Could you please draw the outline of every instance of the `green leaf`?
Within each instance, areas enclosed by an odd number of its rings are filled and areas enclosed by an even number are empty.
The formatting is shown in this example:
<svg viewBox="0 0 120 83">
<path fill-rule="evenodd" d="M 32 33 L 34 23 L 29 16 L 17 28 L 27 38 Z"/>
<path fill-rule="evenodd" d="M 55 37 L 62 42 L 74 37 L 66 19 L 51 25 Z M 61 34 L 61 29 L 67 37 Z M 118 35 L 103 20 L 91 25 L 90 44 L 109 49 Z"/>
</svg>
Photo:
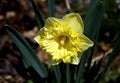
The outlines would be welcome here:
<svg viewBox="0 0 120 83">
<path fill-rule="evenodd" d="M 89 38 L 95 42 L 96 41 L 96 37 L 98 37 L 98 34 L 102 20 L 104 12 L 104 6 L 105 2 L 102 0 L 97 0 L 93 2 L 93 0 L 92 0 L 91 4 L 93 5 L 90 5 L 87 15 L 84 22 L 85 30 L 85 32 L 84 32 Z M 88 56 L 89 51 L 88 50 L 84 52 L 81 58 L 81 59 L 79 67 L 78 74 L 76 79 L 76 83 L 78 83 L 82 82 L 83 78 L 82 80 L 84 69 L 84 65 L 85 67 L 86 60 Z"/>
<path fill-rule="evenodd" d="M 54 65 L 53 67 L 56 78 L 57 83 L 61 83 L 61 79 L 60 66 L 58 65 Z"/>
<path fill-rule="evenodd" d="M 36 72 L 43 78 L 45 78 L 49 75 L 48 74 L 45 67 L 44 66 L 37 57 L 34 51 L 24 38 L 21 36 L 21 34 L 9 26 L 7 25 L 5 26 L 6 28 L 6 30 L 8 34 L 19 49 L 22 54 L 22 59 L 24 64 L 26 68 L 33 67 Z"/>
<path fill-rule="evenodd" d="M 70 76 L 71 78 L 70 69 L 70 64 L 67 64 L 66 67 L 66 78 L 67 82 L 65 83 L 70 83 Z"/>
<path fill-rule="evenodd" d="M 54 0 L 48 0 L 48 8 L 50 17 L 55 17 L 55 9 L 54 6 L 55 8 L 54 4 Z"/>
<path fill-rule="evenodd" d="M 86 62 L 86 59 L 88 54 L 88 50 L 85 52 L 84 53 L 81 58 L 81 61 L 80 61 L 78 73 L 76 78 L 76 82 L 74 83 L 82 83 L 82 79 L 84 66 Z"/>
<path fill-rule="evenodd" d="M 95 38 L 94 46 L 91 48 L 89 58 L 88 56 L 87 66 L 85 70 L 86 74 L 90 68 L 93 57 L 95 54 L 97 45 L 97 41 L 98 37 Z M 99 36 L 98 34 L 97 36 Z"/>
<path fill-rule="evenodd" d="M 89 9 L 86 17 L 84 21 L 85 31 L 84 33 L 91 39 L 94 41 L 95 40 L 95 36 L 98 34 L 100 27 L 103 17 L 104 11 L 105 7 L 104 9 L 105 5 L 104 7 L 105 1 L 101 0 L 97 0 L 93 3 L 90 3 L 93 5 L 90 5 L 90 9 Z"/>
<path fill-rule="evenodd" d="M 34 1 L 35 0 L 30 0 L 32 4 L 34 12 L 35 12 L 35 15 L 38 26 L 39 29 L 44 26 L 44 18 L 39 8 Z"/>
</svg>

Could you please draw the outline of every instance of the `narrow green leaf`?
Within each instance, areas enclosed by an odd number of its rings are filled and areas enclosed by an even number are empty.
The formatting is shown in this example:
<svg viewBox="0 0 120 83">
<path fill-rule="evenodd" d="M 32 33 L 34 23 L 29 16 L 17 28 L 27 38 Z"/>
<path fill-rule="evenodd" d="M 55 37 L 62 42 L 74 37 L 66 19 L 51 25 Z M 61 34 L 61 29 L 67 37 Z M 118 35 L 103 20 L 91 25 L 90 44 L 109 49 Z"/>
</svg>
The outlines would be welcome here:
<svg viewBox="0 0 120 83">
<path fill-rule="evenodd" d="M 90 6 L 91 6 L 98 0 L 90 0 Z"/>
<path fill-rule="evenodd" d="M 23 56 L 22 59 L 24 65 L 27 70 L 31 65 Z"/>
<path fill-rule="evenodd" d="M 97 35 L 97 37 L 95 39 L 94 46 L 91 48 L 89 58 L 88 56 L 87 66 L 85 72 L 87 73 L 90 68 L 93 57 L 95 54 L 96 49 L 97 45 L 97 41 L 99 40 L 97 40 L 99 35 Z"/>
<path fill-rule="evenodd" d="M 86 52 L 85 51 L 81 58 L 81 61 L 80 61 L 78 73 L 76 78 L 76 82 L 74 83 L 82 83 L 82 78 L 84 70 L 82 69 L 84 69 L 84 65 L 85 65 L 88 53 L 88 49 Z"/>
<path fill-rule="evenodd" d="M 44 18 L 39 8 L 34 1 L 35 0 L 30 0 L 32 4 L 34 12 L 35 12 L 35 15 L 38 26 L 39 29 L 44 26 Z"/>
<path fill-rule="evenodd" d="M 104 12 L 104 1 L 102 0 L 96 0 L 94 3 L 93 0 L 92 1 L 92 5 L 90 5 L 87 15 L 84 22 L 85 30 L 85 32 L 84 32 L 89 38 L 95 42 L 95 39 L 98 34 L 100 27 Z M 86 61 L 89 51 L 88 50 L 84 52 L 81 58 L 80 64 L 79 67 L 78 74 L 76 79 L 76 83 L 78 83 L 82 82 L 83 78 L 82 80 L 84 69 L 84 68 Z"/>
<path fill-rule="evenodd" d="M 54 65 L 53 67 L 55 74 L 57 83 L 61 83 L 61 76 L 60 69 L 59 65 Z"/>
<path fill-rule="evenodd" d="M 85 29 L 85 33 L 88 37 L 94 41 L 95 40 L 95 36 L 98 34 L 102 20 L 103 19 L 104 9 L 105 6 L 103 5 L 105 4 L 103 0 L 97 0 L 93 3 L 90 3 L 93 5 L 90 5 L 90 9 L 89 9 L 86 17 L 84 23 Z"/>
<path fill-rule="evenodd" d="M 45 67 L 44 66 L 37 57 L 35 53 L 28 43 L 26 41 L 21 35 L 20 33 L 13 29 L 9 26 L 8 25 L 4 27 L 6 27 L 6 30 L 8 34 L 19 49 L 22 54 L 22 55 L 24 62 L 23 62 L 26 68 L 31 67 L 33 67 L 36 72 L 43 78 L 45 78 L 49 75 L 48 74 Z"/>
<path fill-rule="evenodd" d="M 55 9 L 54 0 L 48 0 L 48 5 L 49 13 L 50 17 L 55 17 Z"/>
<path fill-rule="evenodd" d="M 93 58 L 94 51 L 95 49 L 95 45 L 91 48 L 91 52 L 88 58 L 88 61 L 86 62 L 87 66 L 85 69 L 85 73 L 83 74 L 87 74 L 90 69 L 92 60 Z M 88 55 L 87 54 L 87 56 L 88 56 Z"/>
<path fill-rule="evenodd" d="M 70 83 L 70 75 L 71 77 L 70 70 L 70 64 L 67 64 L 66 67 L 66 80 L 67 82 L 65 83 Z"/>
<path fill-rule="evenodd" d="M 93 82 L 94 83 L 99 83 L 102 75 L 102 73 L 100 73 Z"/>
</svg>

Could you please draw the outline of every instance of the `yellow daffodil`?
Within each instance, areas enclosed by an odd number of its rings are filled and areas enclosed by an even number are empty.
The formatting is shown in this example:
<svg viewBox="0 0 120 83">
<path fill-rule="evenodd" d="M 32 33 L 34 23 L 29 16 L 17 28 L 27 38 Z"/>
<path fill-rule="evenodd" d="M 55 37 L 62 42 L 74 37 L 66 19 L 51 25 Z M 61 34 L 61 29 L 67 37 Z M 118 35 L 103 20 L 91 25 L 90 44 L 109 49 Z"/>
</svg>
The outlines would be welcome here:
<svg viewBox="0 0 120 83">
<path fill-rule="evenodd" d="M 80 58 L 83 52 L 84 51 L 90 47 L 93 46 L 93 42 L 83 34 L 84 29 L 83 22 L 79 14 L 75 13 L 71 13 L 66 15 L 61 19 L 52 17 L 50 17 L 46 20 L 45 25 L 43 28 L 41 28 L 37 35 L 36 35 L 34 39 L 35 39 L 38 44 L 40 45 L 41 49 L 42 49 L 47 53 L 51 64 L 57 64 L 63 61 L 65 63 L 78 64 L 80 60 Z"/>
</svg>

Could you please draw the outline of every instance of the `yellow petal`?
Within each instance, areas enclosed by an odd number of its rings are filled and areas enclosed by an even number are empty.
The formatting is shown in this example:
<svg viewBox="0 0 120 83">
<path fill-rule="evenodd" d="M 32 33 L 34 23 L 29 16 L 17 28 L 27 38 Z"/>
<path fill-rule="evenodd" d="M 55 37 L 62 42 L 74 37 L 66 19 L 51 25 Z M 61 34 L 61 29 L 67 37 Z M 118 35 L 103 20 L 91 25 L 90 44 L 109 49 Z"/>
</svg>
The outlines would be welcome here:
<svg viewBox="0 0 120 83">
<path fill-rule="evenodd" d="M 54 61 L 52 60 L 52 56 L 50 55 L 48 55 L 48 61 L 50 66 L 53 65 L 57 65 L 62 61 Z"/>
<path fill-rule="evenodd" d="M 88 49 L 88 48 L 93 46 L 93 42 L 87 37 L 83 34 L 80 34 L 80 50 L 83 51 L 87 49 Z"/>
<path fill-rule="evenodd" d="M 78 33 L 83 33 L 84 27 L 83 22 L 81 16 L 77 13 L 71 13 L 66 15 L 62 18 L 65 23 L 65 24 L 70 26 L 72 30 Z"/>
<path fill-rule="evenodd" d="M 37 34 L 35 35 L 34 39 L 39 45 L 40 43 L 39 42 L 41 38 L 44 34 L 44 28 L 41 28 Z"/>
<path fill-rule="evenodd" d="M 46 28 L 53 27 L 54 27 L 55 23 L 56 25 L 61 24 L 59 25 L 63 24 L 63 21 L 60 19 L 52 17 L 49 17 L 45 22 L 45 26 Z"/>
<path fill-rule="evenodd" d="M 71 64 L 78 65 L 80 61 L 82 54 L 83 53 L 78 53 L 78 56 L 72 58 L 71 63 Z"/>
<path fill-rule="evenodd" d="M 64 64 L 65 63 L 70 63 L 71 61 L 71 57 L 69 56 L 65 57 L 63 59 Z"/>
</svg>

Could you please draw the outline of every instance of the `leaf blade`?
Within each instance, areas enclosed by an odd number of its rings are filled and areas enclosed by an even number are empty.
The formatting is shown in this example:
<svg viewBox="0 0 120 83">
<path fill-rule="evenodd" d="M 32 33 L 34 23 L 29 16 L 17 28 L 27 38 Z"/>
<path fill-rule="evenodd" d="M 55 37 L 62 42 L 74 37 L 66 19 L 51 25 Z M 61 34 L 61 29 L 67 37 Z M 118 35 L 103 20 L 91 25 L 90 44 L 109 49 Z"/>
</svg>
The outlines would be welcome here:
<svg viewBox="0 0 120 83">
<path fill-rule="evenodd" d="M 22 63 L 25 63 L 25 67 L 27 67 L 27 68 L 31 66 L 33 67 L 42 78 L 46 78 L 48 75 L 46 70 L 43 64 L 40 62 L 32 48 L 30 46 L 20 34 L 21 33 L 19 33 L 15 30 L 10 27 L 11 26 L 6 25 L 5 28 L 6 26 L 6 30 L 8 34 L 19 49 L 22 54 L 23 60 L 27 60 Z"/>
<path fill-rule="evenodd" d="M 94 3 L 90 3 L 93 5 L 90 5 L 90 8 L 84 21 L 85 28 L 85 32 L 84 32 L 90 39 L 94 41 L 95 39 L 95 37 L 99 31 L 103 16 L 105 7 L 104 4 L 105 6 L 105 1 L 100 0 L 96 0 Z"/>
<path fill-rule="evenodd" d="M 30 0 L 32 4 L 34 12 L 35 12 L 35 15 L 38 26 L 39 29 L 44 26 L 44 18 L 39 8 L 33 0 Z"/>
<path fill-rule="evenodd" d="M 54 6 L 55 8 L 54 4 L 54 0 L 48 0 L 48 5 L 49 15 L 50 17 L 54 17 L 55 15 L 55 10 Z"/>
<path fill-rule="evenodd" d="M 60 69 L 60 65 L 54 65 L 53 67 L 56 78 L 57 83 L 61 83 L 61 74 Z"/>
</svg>

